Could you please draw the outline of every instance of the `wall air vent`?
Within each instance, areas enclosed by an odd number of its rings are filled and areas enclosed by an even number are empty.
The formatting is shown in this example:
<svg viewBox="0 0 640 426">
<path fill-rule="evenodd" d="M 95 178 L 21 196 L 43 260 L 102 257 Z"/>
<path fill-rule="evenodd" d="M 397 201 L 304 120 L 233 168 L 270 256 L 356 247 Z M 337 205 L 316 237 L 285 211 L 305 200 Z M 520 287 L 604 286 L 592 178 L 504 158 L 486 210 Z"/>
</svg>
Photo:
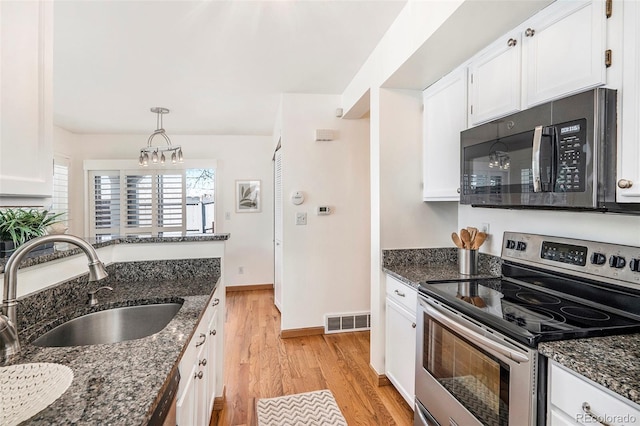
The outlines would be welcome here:
<svg viewBox="0 0 640 426">
<path fill-rule="evenodd" d="M 315 141 L 333 141 L 336 137 L 336 131 L 332 129 L 316 129 L 315 132 Z"/>
<path fill-rule="evenodd" d="M 362 331 L 370 329 L 370 313 L 367 312 L 363 313 L 333 314 L 325 315 L 325 334 L 352 331 Z"/>
</svg>

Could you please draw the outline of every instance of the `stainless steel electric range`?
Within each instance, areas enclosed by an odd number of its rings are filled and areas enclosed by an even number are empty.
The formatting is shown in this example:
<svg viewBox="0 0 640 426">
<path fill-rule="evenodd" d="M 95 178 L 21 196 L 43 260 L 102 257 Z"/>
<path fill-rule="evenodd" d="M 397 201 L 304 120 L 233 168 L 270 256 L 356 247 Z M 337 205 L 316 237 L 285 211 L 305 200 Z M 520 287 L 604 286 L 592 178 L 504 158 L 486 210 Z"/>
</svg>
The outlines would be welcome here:
<svg viewBox="0 0 640 426">
<path fill-rule="evenodd" d="M 535 425 L 545 423 L 546 358 L 538 354 L 537 345 L 541 342 L 640 332 L 640 248 L 590 241 L 521 233 L 505 232 L 502 245 L 502 277 L 494 279 L 422 283 L 419 288 L 417 332 L 415 425 Z"/>
</svg>

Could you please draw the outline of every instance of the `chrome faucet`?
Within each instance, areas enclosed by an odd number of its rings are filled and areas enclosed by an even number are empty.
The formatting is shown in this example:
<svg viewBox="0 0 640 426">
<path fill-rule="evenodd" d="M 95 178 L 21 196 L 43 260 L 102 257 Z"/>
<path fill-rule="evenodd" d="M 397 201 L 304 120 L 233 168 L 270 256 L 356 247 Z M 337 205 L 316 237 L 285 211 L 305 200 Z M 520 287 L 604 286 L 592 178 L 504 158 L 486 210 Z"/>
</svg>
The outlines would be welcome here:
<svg viewBox="0 0 640 426">
<path fill-rule="evenodd" d="M 90 306 L 94 306 L 98 304 L 98 301 L 96 296 L 95 296 L 97 292 L 104 289 L 108 290 L 113 291 L 113 288 L 108 286 L 103 286 L 88 292 L 89 299 L 88 303 Z"/>
<path fill-rule="evenodd" d="M 17 288 L 17 273 L 19 265 L 28 253 L 38 246 L 48 243 L 55 242 L 69 243 L 81 248 L 89 260 L 89 281 L 96 281 L 106 278 L 108 275 L 93 246 L 84 240 L 76 236 L 63 234 L 57 234 L 38 237 L 28 241 L 17 248 L 5 265 L 2 311 L 0 315 L 0 362 L 4 362 L 21 351 L 18 337 L 17 316 L 17 302 L 16 298 Z"/>
</svg>

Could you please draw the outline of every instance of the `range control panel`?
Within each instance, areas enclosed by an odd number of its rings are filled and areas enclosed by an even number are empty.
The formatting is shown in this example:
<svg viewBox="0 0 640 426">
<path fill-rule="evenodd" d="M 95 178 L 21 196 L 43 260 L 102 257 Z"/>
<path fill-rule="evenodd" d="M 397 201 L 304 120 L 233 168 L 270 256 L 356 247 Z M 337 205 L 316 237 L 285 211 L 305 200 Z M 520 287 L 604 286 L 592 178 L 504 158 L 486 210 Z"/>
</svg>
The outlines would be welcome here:
<svg viewBox="0 0 640 426">
<path fill-rule="evenodd" d="M 640 247 L 636 247 L 591 241 L 523 233 L 505 232 L 503 237 L 502 254 L 502 259 L 557 271 L 619 284 L 636 284 L 640 289 Z"/>
</svg>

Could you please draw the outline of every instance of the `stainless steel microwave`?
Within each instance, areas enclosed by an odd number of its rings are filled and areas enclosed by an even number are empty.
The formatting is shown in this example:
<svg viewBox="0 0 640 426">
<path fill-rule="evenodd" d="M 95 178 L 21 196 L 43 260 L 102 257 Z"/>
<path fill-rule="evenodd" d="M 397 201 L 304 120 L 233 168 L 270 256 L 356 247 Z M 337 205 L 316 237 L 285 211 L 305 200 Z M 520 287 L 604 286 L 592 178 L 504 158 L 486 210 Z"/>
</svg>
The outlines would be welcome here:
<svg viewBox="0 0 640 426">
<path fill-rule="evenodd" d="M 461 132 L 461 203 L 478 207 L 564 209 L 640 213 L 640 205 L 620 205 L 615 202 L 616 156 L 616 90 L 599 88 L 568 97 L 552 101 Z"/>
</svg>

